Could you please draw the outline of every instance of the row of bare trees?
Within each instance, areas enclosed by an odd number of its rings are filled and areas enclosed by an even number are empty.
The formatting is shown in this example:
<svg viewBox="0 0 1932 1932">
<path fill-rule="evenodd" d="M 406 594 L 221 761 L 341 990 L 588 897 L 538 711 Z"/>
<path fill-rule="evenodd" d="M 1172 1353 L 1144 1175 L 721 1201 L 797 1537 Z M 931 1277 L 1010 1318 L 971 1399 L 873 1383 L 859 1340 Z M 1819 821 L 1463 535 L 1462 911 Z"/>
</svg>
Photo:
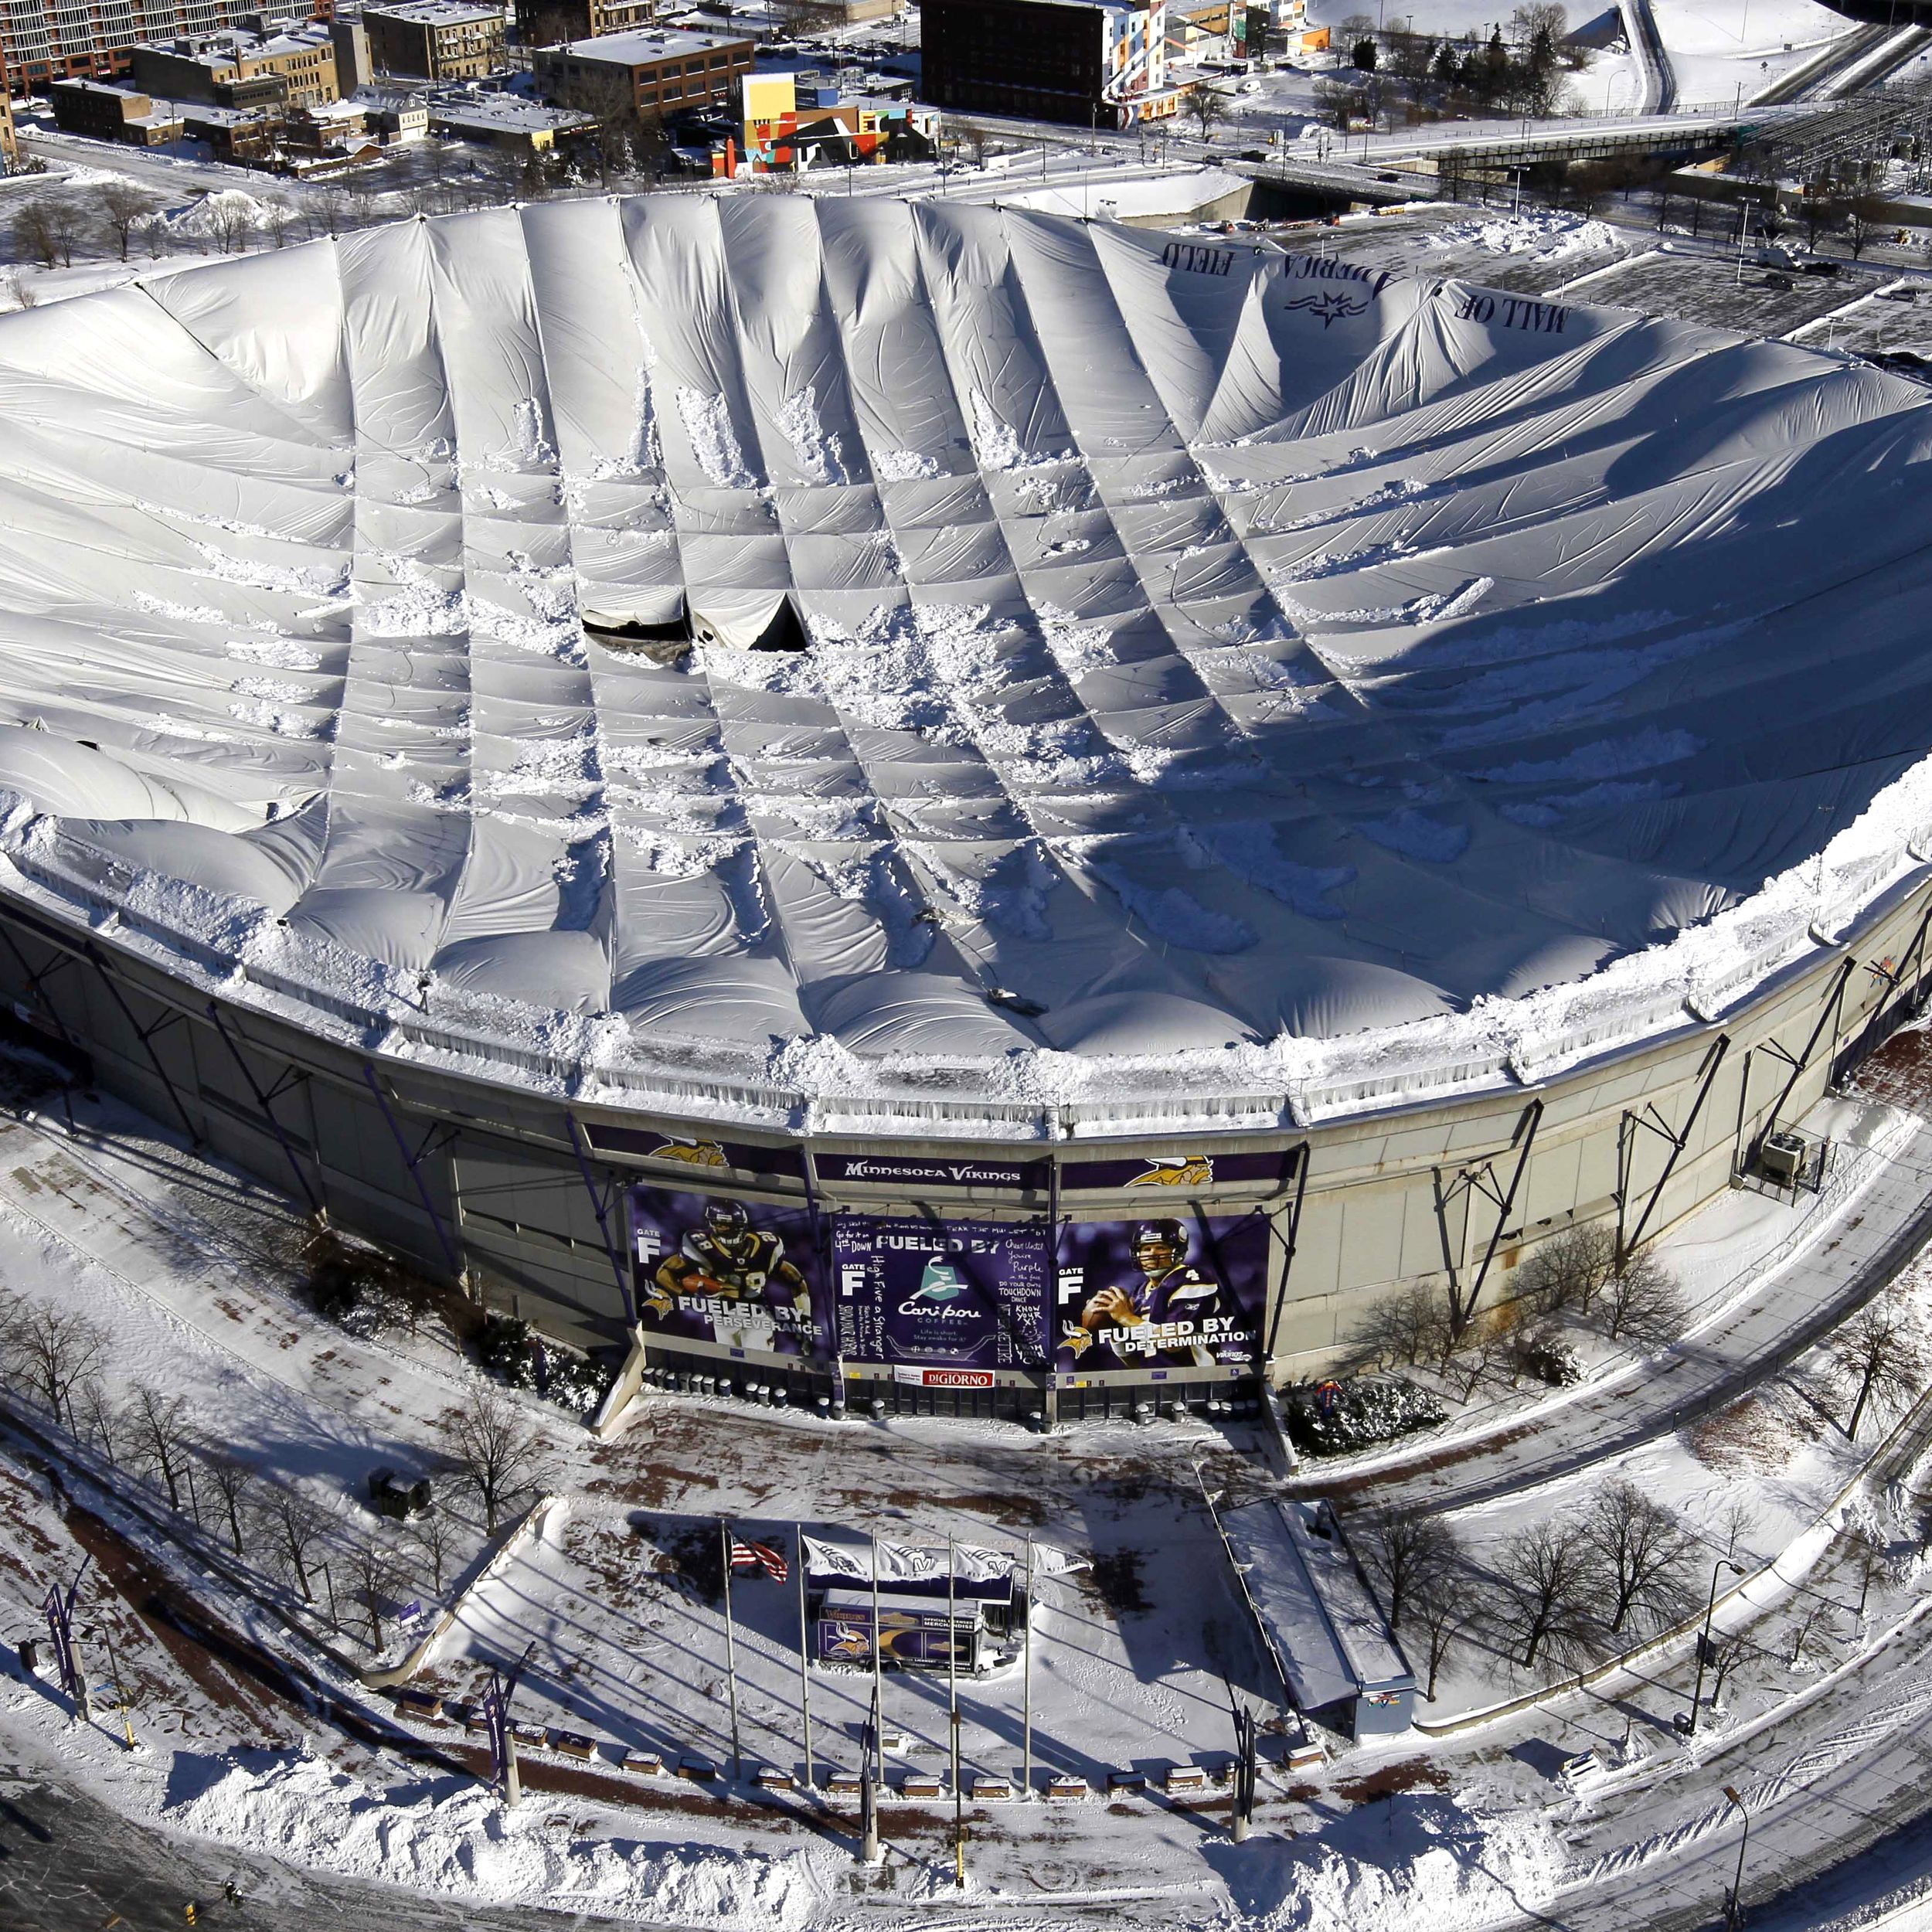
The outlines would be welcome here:
<svg viewBox="0 0 1932 1932">
<path fill-rule="evenodd" d="M 1696 1606 L 1693 1569 L 1702 1546 L 1672 1512 L 1621 1479 L 1600 1488 L 1581 1511 L 1545 1517 L 1502 1539 L 1478 1563 L 1442 1518 L 1412 1509 L 1385 1509 L 1351 1526 L 1350 1538 L 1393 1628 L 1407 1641 L 1425 1673 L 1427 1696 L 1434 1698 L 1440 1671 L 1454 1648 L 1468 1638 L 1527 1672 L 1551 1665 L 1569 1670 L 1627 1647 L 1641 1633 L 1673 1624 Z"/>
<path fill-rule="evenodd" d="M 104 1379 L 110 1356 L 109 1331 L 87 1315 L 0 1288 L 0 1379 L 115 1469 L 143 1481 L 175 1512 L 287 1584 L 305 1605 L 317 1603 L 318 1584 L 336 1620 L 339 1586 L 362 1607 L 372 1649 L 382 1648 L 383 1606 L 413 1569 L 438 1597 L 473 1537 L 458 1518 L 435 1508 L 396 1533 L 355 1505 L 332 1504 L 296 1484 L 277 1479 L 206 1433 L 199 1404 L 144 1383 L 117 1400 Z M 551 1480 L 547 1441 L 520 1405 L 495 1386 L 480 1381 L 438 1420 L 437 1440 L 444 1484 L 474 1501 L 488 1535 Z"/>
</svg>

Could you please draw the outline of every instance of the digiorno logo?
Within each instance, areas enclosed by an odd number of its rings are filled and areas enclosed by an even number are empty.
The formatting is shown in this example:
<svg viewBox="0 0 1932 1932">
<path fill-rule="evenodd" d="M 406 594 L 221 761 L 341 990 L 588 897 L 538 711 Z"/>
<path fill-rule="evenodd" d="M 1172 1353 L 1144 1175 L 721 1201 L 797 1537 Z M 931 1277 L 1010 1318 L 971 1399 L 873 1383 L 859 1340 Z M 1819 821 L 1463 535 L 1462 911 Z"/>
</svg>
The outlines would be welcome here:
<svg viewBox="0 0 1932 1932">
<path fill-rule="evenodd" d="M 1150 1159 L 1148 1171 L 1128 1183 L 1129 1186 L 1191 1187 L 1209 1185 L 1213 1180 L 1213 1157 L 1196 1153 L 1176 1157 Z"/>
</svg>

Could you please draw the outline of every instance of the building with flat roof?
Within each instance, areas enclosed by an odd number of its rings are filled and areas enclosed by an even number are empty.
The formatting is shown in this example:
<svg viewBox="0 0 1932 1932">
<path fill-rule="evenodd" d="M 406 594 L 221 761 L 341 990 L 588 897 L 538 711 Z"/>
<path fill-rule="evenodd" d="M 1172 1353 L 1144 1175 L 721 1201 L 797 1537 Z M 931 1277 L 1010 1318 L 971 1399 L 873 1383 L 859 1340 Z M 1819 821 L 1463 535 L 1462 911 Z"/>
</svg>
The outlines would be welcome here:
<svg viewBox="0 0 1932 1932">
<path fill-rule="evenodd" d="M 927 0 L 921 13 L 923 97 L 942 107 L 1015 115 L 1090 126 L 1123 127 L 1173 114 L 1179 97 L 1167 83 L 1168 0 Z"/>
<path fill-rule="evenodd" d="M 132 86 L 76 77 L 55 82 L 47 91 L 58 128 L 91 138 L 145 147 L 162 146 L 179 138 L 183 128 L 178 111 L 159 107 L 151 97 Z"/>
<path fill-rule="evenodd" d="M 381 73 L 442 81 L 481 79 L 502 70 L 508 66 L 506 19 L 502 6 L 471 4 L 468 0 L 391 0 L 391 4 L 365 7 L 362 17 L 376 68 Z"/>
<path fill-rule="evenodd" d="M 166 102 L 189 102 L 243 111 L 311 106 L 336 99 L 339 95 L 335 42 L 328 26 L 319 24 L 268 36 L 236 30 L 196 39 L 179 39 L 165 46 L 142 44 L 132 49 L 133 80 L 137 87 Z"/>
<path fill-rule="evenodd" d="M 701 32 L 652 30 L 590 39 L 537 49 L 532 63 L 537 86 L 545 99 L 608 114 L 612 101 L 628 102 L 640 114 L 666 114 L 727 103 L 753 66 L 754 44 L 747 38 Z"/>
<path fill-rule="evenodd" d="M 428 103 L 427 117 L 430 131 L 450 138 L 485 144 L 513 152 L 539 153 L 549 151 L 559 139 L 590 129 L 596 124 L 594 115 L 532 100 L 508 93 L 488 93 Z"/>
</svg>

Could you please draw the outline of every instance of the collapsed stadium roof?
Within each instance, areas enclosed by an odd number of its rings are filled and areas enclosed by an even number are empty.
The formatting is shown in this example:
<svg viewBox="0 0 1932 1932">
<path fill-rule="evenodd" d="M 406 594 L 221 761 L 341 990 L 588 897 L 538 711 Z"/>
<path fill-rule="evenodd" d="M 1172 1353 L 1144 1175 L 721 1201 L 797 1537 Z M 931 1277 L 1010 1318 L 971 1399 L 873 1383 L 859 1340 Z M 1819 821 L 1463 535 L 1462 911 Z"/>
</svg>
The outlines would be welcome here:
<svg viewBox="0 0 1932 1932">
<path fill-rule="evenodd" d="M 951 1094 L 961 1121 L 1015 1132 L 1043 1099 L 1219 1094 L 1230 1124 L 1525 1077 L 1724 1009 L 1918 863 L 1908 844 L 1928 819 L 1923 393 L 1815 353 L 1699 328 L 1037 214 L 893 200 L 682 196 L 574 202 L 422 221 L 172 275 L 0 320 L 0 785 L 12 791 L 8 889 L 80 903 L 189 975 L 413 1051 L 506 1058 L 530 1077 L 648 1097 L 696 1072 L 749 1117 L 864 1093 Z"/>
</svg>

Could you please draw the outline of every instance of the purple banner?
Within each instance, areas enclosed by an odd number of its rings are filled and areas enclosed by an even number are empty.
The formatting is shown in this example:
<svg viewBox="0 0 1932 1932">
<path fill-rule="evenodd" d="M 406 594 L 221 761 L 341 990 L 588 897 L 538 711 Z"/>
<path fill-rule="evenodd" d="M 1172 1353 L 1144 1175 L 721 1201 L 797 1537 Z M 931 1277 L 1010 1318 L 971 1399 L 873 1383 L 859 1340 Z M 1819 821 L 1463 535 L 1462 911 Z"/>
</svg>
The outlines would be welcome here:
<svg viewBox="0 0 1932 1932">
<path fill-rule="evenodd" d="M 1144 1155 L 1064 1164 L 1061 1185 L 1071 1191 L 1130 1188 L 1194 1192 L 1217 1185 L 1262 1182 L 1284 1183 L 1292 1171 L 1297 1149 L 1286 1148 L 1246 1153 L 1179 1152 L 1168 1155 Z"/>
<path fill-rule="evenodd" d="M 824 1355 L 829 1339 L 818 1319 L 822 1277 L 808 1212 L 802 1209 L 773 1206 L 641 1186 L 630 1192 L 630 1233 L 641 1327 L 658 1337 L 715 1342 L 747 1352 L 784 1358 Z"/>
<path fill-rule="evenodd" d="M 922 1188 L 996 1188 L 1012 1190 L 1045 1190 L 1048 1182 L 1049 1164 L 1044 1161 L 818 1153 L 815 1157 L 815 1170 L 821 1180 L 853 1182 Z"/>
<path fill-rule="evenodd" d="M 708 1170 L 776 1175 L 801 1179 L 804 1171 L 801 1150 L 795 1145 L 767 1146 L 683 1136 L 591 1121 L 583 1124 L 593 1150 L 660 1162 L 693 1170 L 694 1175 Z"/>
<path fill-rule="evenodd" d="M 1269 1231 L 1264 1216 L 1215 1217 L 1185 1213 L 1127 1222 L 1069 1223 L 1061 1229 L 1053 1327 L 1055 1369 L 1077 1374 L 1243 1364 L 1255 1360 L 1266 1301 Z"/>
<path fill-rule="evenodd" d="M 849 1361 L 995 1369 L 1039 1367 L 1045 1364 L 1044 1328 L 1048 1277 L 1047 1240 L 1043 1223 L 934 1220 L 842 1214 L 834 1224 L 833 1267 L 839 1352 Z"/>
</svg>

